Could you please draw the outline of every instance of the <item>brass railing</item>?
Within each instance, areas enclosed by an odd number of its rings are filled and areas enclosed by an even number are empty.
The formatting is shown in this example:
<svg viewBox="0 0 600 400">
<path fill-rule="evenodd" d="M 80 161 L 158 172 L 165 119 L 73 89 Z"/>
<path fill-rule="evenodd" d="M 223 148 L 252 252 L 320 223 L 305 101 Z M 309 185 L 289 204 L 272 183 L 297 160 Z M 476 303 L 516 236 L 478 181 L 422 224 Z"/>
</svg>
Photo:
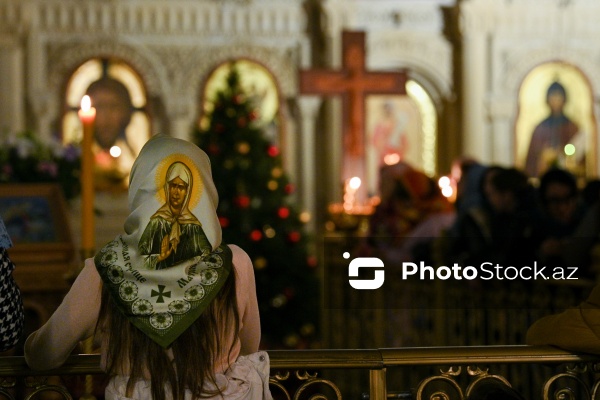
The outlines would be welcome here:
<svg viewBox="0 0 600 400">
<path fill-rule="evenodd" d="M 368 376 L 368 382 L 360 396 L 364 399 L 383 400 L 387 398 L 438 399 L 466 399 L 479 384 L 491 380 L 500 385 L 512 386 L 511 378 L 505 373 L 510 366 L 530 367 L 541 366 L 549 370 L 536 377 L 536 382 L 526 380 L 526 388 L 533 388 L 531 399 L 600 399 L 600 380 L 597 375 L 600 358 L 592 355 L 575 354 L 550 347 L 538 346 L 474 346 L 470 347 L 444 347 L 344 350 L 277 350 L 268 352 L 271 360 L 271 389 L 275 399 L 323 399 L 360 398 L 355 394 L 344 393 L 344 381 L 348 372 L 358 370 Z M 60 380 L 47 377 L 84 376 L 104 376 L 99 366 L 99 355 L 81 354 L 72 356 L 62 367 L 51 371 L 33 371 L 28 368 L 22 356 L 0 357 L 0 398 L 17 399 L 32 399 L 46 392 L 55 392 L 64 399 L 75 398 Z M 390 380 L 390 372 L 403 370 L 413 372 L 422 367 L 431 368 L 430 372 L 408 383 L 408 387 L 398 387 L 402 380 Z M 86 393 L 78 398 L 93 399 L 93 393 Z M 338 371 L 335 379 L 326 376 L 332 371 Z M 523 373 L 518 371 L 519 377 L 523 379 Z"/>
</svg>

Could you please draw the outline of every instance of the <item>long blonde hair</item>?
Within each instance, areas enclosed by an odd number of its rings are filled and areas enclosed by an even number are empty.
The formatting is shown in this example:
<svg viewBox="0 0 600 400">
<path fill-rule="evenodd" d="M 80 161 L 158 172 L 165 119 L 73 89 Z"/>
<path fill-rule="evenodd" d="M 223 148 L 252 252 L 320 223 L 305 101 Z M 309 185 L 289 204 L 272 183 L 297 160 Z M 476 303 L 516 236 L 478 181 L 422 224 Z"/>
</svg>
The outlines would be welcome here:
<svg viewBox="0 0 600 400">
<path fill-rule="evenodd" d="M 165 349 L 156 343 L 130 323 L 113 302 L 107 287 L 103 284 L 101 309 L 97 329 L 108 335 L 107 363 L 106 371 L 110 376 L 122 374 L 123 368 L 128 367 L 129 377 L 126 392 L 130 393 L 136 382 L 145 378 L 144 372 L 149 371 L 150 377 L 152 400 L 165 400 L 167 388 L 171 390 L 173 400 L 183 400 L 187 389 L 196 398 L 210 397 L 222 393 L 215 381 L 215 364 L 223 357 L 220 353 L 224 341 L 233 336 L 234 339 L 229 350 L 230 355 L 237 340 L 240 325 L 235 286 L 235 268 L 216 297 L 198 319 L 174 341 L 170 348 L 173 354 L 173 360 L 170 359 Z M 211 383 L 215 390 L 207 390 L 205 383 Z"/>
</svg>

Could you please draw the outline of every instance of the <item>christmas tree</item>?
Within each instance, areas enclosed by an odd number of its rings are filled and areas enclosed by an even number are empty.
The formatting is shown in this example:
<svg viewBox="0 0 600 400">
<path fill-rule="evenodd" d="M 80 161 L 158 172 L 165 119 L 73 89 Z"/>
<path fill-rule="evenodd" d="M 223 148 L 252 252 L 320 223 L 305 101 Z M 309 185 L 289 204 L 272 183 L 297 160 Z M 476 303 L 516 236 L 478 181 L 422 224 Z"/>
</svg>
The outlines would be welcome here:
<svg viewBox="0 0 600 400">
<path fill-rule="evenodd" d="M 193 135 L 195 141 L 210 157 L 213 176 L 219 195 L 218 215 L 223 231 L 223 240 L 227 243 L 238 245 L 248 253 L 254 264 L 262 331 L 262 346 L 269 349 L 280 348 L 302 348 L 311 346 L 317 336 L 319 293 L 319 285 L 316 273 L 316 258 L 308 251 L 309 239 L 303 230 L 307 214 L 299 212 L 292 202 L 294 187 L 282 167 L 280 151 L 277 145 L 268 140 L 259 125 L 259 106 L 243 88 L 235 64 L 231 64 L 225 88 L 217 92 L 214 99 L 210 99 L 215 107 L 207 113 L 205 123 Z"/>
</svg>

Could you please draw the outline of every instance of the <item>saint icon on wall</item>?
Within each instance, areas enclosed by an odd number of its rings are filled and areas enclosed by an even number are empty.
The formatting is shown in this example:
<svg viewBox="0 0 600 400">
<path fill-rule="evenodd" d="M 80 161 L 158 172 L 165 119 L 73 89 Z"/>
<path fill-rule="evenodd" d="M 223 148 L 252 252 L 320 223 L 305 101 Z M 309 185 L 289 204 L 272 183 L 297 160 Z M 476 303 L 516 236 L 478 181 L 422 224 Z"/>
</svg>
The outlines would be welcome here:
<svg viewBox="0 0 600 400">
<path fill-rule="evenodd" d="M 129 92 L 123 83 L 111 77 L 105 76 L 95 81 L 87 89 L 86 94 L 90 96 L 92 106 L 96 109 L 96 115 L 94 129 L 94 138 L 93 151 L 95 158 L 95 166 L 96 172 L 95 176 L 96 186 L 104 187 L 112 183 L 117 184 L 125 180 L 134 161 L 137 153 L 126 134 L 126 130 L 130 123 L 133 112 L 133 106 Z"/>
<path fill-rule="evenodd" d="M 580 132 L 578 125 L 565 115 L 564 108 L 567 101 L 567 95 L 564 86 L 558 82 L 553 82 L 547 90 L 546 101 L 550 110 L 549 116 L 539 123 L 534 129 L 529 146 L 525 166 L 525 170 L 530 176 L 537 177 L 541 175 L 550 168 L 554 166 L 567 167 L 567 158 L 576 154 L 570 154 L 574 149 L 579 151 L 578 156 L 574 158 L 572 167 L 582 163 L 585 158 L 585 145 L 577 138 L 584 135 Z M 580 143 L 577 147 L 574 143 Z"/>
<path fill-rule="evenodd" d="M 595 169 L 595 126 L 592 105 L 591 89 L 588 81 L 578 68 L 564 63 L 554 62 L 540 65 L 531 71 L 524 80 L 519 93 L 519 115 L 516 126 L 516 138 L 517 162 L 530 177 L 537 178 L 550 168 L 554 167 L 565 168 L 581 178 L 592 174 Z"/>
<path fill-rule="evenodd" d="M 403 96 L 395 95 L 369 95 L 366 99 L 366 142 L 365 157 L 367 190 L 368 196 L 379 195 L 379 176 L 381 168 L 403 162 L 429 175 L 434 175 L 436 168 L 435 157 L 437 134 L 437 116 L 434 104 L 430 96 L 421 85 L 411 79 L 406 82 L 407 95 Z"/>
<path fill-rule="evenodd" d="M 122 61 L 110 59 L 91 59 L 80 66 L 71 77 L 66 92 L 67 109 L 63 118 L 63 143 L 80 142 L 82 135 L 81 124 L 75 110 L 78 108 L 82 97 L 86 94 L 90 96 L 92 105 L 96 110 L 93 150 L 94 156 L 94 184 L 97 191 L 121 191 L 126 189 L 130 169 L 140 149 L 150 137 L 150 121 L 146 109 L 147 100 L 144 85 L 140 77 L 132 68 Z"/>
<path fill-rule="evenodd" d="M 396 163 L 405 158 L 405 153 L 408 144 L 407 139 L 407 132 L 409 120 L 409 115 L 405 110 L 397 109 L 396 104 L 389 100 L 382 103 L 381 114 L 379 120 L 375 123 L 372 133 L 372 144 L 380 166 L 392 163 Z"/>
</svg>

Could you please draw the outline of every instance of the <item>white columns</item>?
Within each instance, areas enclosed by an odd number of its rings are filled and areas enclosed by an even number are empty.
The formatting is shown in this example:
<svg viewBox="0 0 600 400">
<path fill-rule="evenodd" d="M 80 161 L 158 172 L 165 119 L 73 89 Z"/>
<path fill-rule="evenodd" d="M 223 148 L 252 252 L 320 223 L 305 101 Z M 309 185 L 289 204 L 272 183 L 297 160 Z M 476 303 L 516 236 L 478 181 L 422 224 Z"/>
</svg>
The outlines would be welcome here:
<svg viewBox="0 0 600 400">
<path fill-rule="evenodd" d="M 168 114 L 171 119 L 169 134 L 174 137 L 186 140 L 192 140 L 191 136 L 197 116 L 194 109 L 196 104 L 195 99 L 189 98 L 186 95 L 171 99 L 166 105 Z M 164 134 L 168 132 L 160 132 Z"/>
<path fill-rule="evenodd" d="M 24 68 L 24 57 L 23 53 L 15 37 L 15 41 L 0 41 L 0 86 L 2 90 L 0 93 L 0 121 L 2 121 L 0 128 L 0 132 L 8 131 L 12 133 L 17 133 L 25 129 L 24 106 L 25 93 L 24 92 L 24 79 L 23 74 Z"/>
<path fill-rule="evenodd" d="M 467 28 L 463 34 L 463 140 L 463 153 L 476 158 L 483 162 L 489 162 L 491 158 L 489 142 L 484 119 L 485 113 L 484 105 L 486 89 L 486 33 Z"/>
<path fill-rule="evenodd" d="M 511 117 L 514 112 L 514 99 L 506 99 L 502 100 L 496 100 L 489 105 L 489 116 L 491 121 L 491 142 L 493 150 L 492 155 L 489 161 L 495 164 L 506 165 L 515 165 L 518 160 L 515 160 L 515 142 L 513 132 L 514 130 Z"/>
<path fill-rule="evenodd" d="M 298 105 L 301 116 L 302 124 L 302 133 L 299 140 L 301 165 L 299 166 L 300 173 L 299 198 L 303 207 L 310 213 L 311 217 L 310 221 L 307 225 L 308 232 L 316 232 L 316 223 L 315 218 L 317 214 L 316 193 L 316 181 L 319 179 L 316 174 L 316 150 L 315 145 L 316 121 L 318 113 L 322 100 L 319 96 L 301 96 L 298 100 Z"/>
</svg>

